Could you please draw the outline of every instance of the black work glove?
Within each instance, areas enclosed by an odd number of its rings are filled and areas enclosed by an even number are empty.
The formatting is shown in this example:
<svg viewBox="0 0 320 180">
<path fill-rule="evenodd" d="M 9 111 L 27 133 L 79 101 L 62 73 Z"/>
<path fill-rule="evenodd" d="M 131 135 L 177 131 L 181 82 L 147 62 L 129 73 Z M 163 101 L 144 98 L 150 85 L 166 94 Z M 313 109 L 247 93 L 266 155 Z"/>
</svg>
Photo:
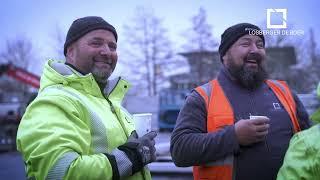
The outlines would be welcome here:
<svg viewBox="0 0 320 180">
<path fill-rule="evenodd" d="M 155 142 L 154 138 L 157 136 L 157 132 L 152 131 L 139 138 L 136 137 L 138 137 L 136 131 L 133 131 L 126 143 L 118 147 L 119 150 L 123 151 L 127 155 L 130 160 L 132 164 L 132 174 L 133 174 L 139 171 L 146 165 L 156 160 L 156 155 Z"/>
</svg>

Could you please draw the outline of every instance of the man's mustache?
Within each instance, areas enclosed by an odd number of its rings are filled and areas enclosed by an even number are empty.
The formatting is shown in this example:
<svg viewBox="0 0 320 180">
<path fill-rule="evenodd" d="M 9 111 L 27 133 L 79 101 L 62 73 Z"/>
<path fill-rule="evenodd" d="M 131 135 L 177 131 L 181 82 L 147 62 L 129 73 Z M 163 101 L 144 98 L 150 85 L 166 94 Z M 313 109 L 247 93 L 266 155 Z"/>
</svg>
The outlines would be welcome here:
<svg viewBox="0 0 320 180">
<path fill-rule="evenodd" d="M 250 60 L 256 60 L 258 64 L 260 64 L 262 60 L 262 56 L 260 54 L 256 53 L 249 53 L 246 58 L 245 60 L 247 61 Z"/>
</svg>

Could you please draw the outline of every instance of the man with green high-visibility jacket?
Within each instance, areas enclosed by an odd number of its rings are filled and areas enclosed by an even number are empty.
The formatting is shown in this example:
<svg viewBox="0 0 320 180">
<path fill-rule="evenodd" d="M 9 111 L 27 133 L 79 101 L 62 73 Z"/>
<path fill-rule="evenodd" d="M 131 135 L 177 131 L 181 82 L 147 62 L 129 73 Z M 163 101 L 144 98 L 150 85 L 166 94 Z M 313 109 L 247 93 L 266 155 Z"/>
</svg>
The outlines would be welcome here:
<svg viewBox="0 0 320 180">
<path fill-rule="evenodd" d="M 22 154 L 25 162 L 28 179 L 126 179 L 130 180 L 141 179 L 151 180 L 150 172 L 146 165 L 156 160 L 154 139 L 157 134 L 153 131 L 138 138 L 131 115 L 121 106 L 121 102 L 129 88 L 129 83 L 121 78 L 109 80 L 110 76 L 115 68 L 117 61 L 117 32 L 113 26 L 100 17 L 94 16 L 87 16 L 74 21 L 69 29 L 64 46 L 64 53 L 66 57 L 66 63 L 50 60 L 45 65 L 38 96 L 28 107 L 20 123 L 17 135 L 17 148 Z"/>
</svg>

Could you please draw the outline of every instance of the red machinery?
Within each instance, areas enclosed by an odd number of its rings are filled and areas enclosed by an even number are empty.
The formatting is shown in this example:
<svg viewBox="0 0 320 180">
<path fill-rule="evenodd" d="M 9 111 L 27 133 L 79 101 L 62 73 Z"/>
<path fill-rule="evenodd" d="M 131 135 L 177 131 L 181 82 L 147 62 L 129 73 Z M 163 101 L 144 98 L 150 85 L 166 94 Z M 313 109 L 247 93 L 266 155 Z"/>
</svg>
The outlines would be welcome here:
<svg viewBox="0 0 320 180">
<path fill-rule="evenodd" d="M 0 75 L 3 74 L 5 74 L 15 79 L 31 86 L 35 88 L 39 88 L 40 86 L 40 77 L 25 70 L 21 68 L 15 66 L 11 64 L 6 64 L 4 65 L 0 65 Z"/>
<path fill-rule="evenodd" d="M 17 129 L 24 110 L 23 110 L 26 106 L 27 102 L 0 102 L 0 151 L 11 151 L 16 149 L 15 141 Z M 0 66 L 0 75 L 6 75 L 16 80 L 29 85 L 33 87 L 38 89 L 40 86 L 40 77 L 21 68 L 15 66 L 11 64 L 4 64 Z M 35 97 L 35 94 L 29 94 L 33 97 Z"/>
</svg>

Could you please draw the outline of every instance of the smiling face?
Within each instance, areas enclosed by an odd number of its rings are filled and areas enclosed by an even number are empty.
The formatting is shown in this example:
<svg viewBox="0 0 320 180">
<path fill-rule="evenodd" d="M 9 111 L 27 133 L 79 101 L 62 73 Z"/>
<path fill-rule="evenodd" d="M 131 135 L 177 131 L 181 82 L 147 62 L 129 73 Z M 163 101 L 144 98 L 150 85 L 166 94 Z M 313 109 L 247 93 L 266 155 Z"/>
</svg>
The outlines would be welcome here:
<svg viewBox="0 0 320 180">
<path fill-rule="evenodd" d="M 82 72 L 86 74 L 92 73 L 96 81 L 100 84 L 104 84 L 110 76 L 114 70 L 117 63 L 117 55 L 116 48 L 117 50 L 117 45 L 115 37 L 112 32 L 105 30 L 100 29 L 98 30 L 94 30 L 88 33 L 69 46 L 67 50 L 67 62 L 71 64 L 77 68 Z"/>
<path fill-rule="evenodd" d="M 223 57 L 223 62 L 225 66 L 229 71 L 233 77 L 239 81 L 243 86 L 250 89 L 254 88 L 258 86 L 267 78 L 266 65 L 265 59 L 266 55 L 263 41 L 260 37 L 251 35 L 245 35 L 241 37 L 231 46 Z"/>
</svg>

